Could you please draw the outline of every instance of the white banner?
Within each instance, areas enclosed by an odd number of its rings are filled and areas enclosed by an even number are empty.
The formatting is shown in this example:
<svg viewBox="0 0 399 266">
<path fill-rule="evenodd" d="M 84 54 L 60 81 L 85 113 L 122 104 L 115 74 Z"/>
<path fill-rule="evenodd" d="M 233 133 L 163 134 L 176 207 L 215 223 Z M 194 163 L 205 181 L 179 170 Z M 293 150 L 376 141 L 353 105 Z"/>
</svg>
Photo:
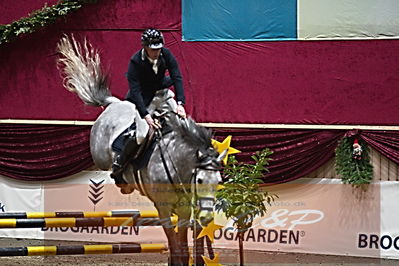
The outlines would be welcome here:
<svg viewBox="0 0 399 266">
<path fill-rule="evenodd" d="M 376 234 L 380 232 L 380 184 L 369 185 L 365 192 L 348 185 L 341 184 L 340 180 L 324 179 L 303 179 L 295 182 L 267 187 L 268 191 L 276 194 L 280 197 L 268 209 L 267 215 L 255 219 L 254 225 L 245 236 L 245 247 L 254 250 L 261 250 L 323 254 L 361 256 L 366 257 L 380 257 L 380 251 L 376 249 L 366 249 L 357 247 L 359 234 Z M 224 247 L 232 247 L 236 244 L 234 231 L 231 224 L 216 232 L 215 236 L 218 244 Z"/>
<path fill-rule="evenodd" d="M 0 176 L 0 212 L 43 212 L 43 191 L 41 183 L 28 182 L 18 181 L 13 179 Z M 22 229 L 12 230 L 0 229 L 0 237 L 26 238 L 43 239 L 43 232 L 39 229 Z"/>
<path fill-rule="evenodd" d="M 387 181 L 369 185 L 365 191 L 348 185 L 344 185 L 335 179 L 302 179 L 289 183 L 265 187 L 269 192 L 277 194 L 279 198 L 268 209 L 267 215 L 256 219 L 252 228 L 246 233 L 244 247 L 251 250 L 259 250 L 373 257 L 394 258 L 399 260 L 399 219 L 396 215 L 397 211 L 396 202 L 399 197 L 399 183 Z M 41 184 L 18 182 L 0 176 L 0 211 L 28 211 L 32 212 L 43 211 L 99 211 L 122 210 L 155 210 L 153 204 L 136 191 L 129 195 L 122 195 L 109 177 L 109 172 L 97 171 L 88 171 L 60 180 Z M 0 229 L 0 236 L 14 237 L 109 242 L 139 242 L 143 243 L 166 242 L 166 238 L 161 227 L 84 227 L 77 228 L 27 229 Z M 238 245 L 235 231 L 232 221 L 222 220 L 218 214 L 215 222 L 225 226 L 215 232 L 215 247 L 237 249 Z"/>
<path fill-rule="evenodd" d="M 373 249 L 377 249 L 381 252 L 381 256 L 385 258 L 390 258 L 399 259 L 399 223 L 398 210 L 399 188 L 399 182 L 382 182 L 381 185 L 381 228 L 380 233 L 375 236 L 363 236 L 364 241 L 360 242 L 363 248 Z"/>
</svg>

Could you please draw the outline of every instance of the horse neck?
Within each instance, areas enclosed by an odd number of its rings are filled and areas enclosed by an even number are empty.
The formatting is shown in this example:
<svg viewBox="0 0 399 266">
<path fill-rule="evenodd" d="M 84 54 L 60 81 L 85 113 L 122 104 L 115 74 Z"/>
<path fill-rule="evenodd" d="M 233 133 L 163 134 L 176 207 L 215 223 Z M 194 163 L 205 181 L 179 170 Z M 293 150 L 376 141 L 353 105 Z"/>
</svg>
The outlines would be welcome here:
<svg viewBox="0 0 399 266">
<path fill-rule="evenodd" d="M 179 177 L 183 183 L 189 183 L 190 181 L 191 175 L 196 166 L 196 160 L 195 151 L 194 147 L 193 147 L 181 140 L 181 136 L 175 132 L 172 132 L 163 140 L 162 147 L 163 152 L 168 152 L 167 157 L 171 160 L 170 163 L 174 168 L 177 168 L 173 170 L 174 174 L 176 170 Z"/>
</svg>

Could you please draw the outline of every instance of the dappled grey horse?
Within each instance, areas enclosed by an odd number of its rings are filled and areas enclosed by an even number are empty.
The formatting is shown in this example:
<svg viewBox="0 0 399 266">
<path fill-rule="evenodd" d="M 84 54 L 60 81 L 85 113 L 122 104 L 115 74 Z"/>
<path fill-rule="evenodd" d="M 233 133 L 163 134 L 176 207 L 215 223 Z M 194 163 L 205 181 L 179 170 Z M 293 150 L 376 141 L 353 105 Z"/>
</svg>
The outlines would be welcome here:
<svg viewBox="0 0 399 266">
<path fill-rule="evenodd" d="M 136 172 L 137 167 L 132 163 L 126 167 L 123 178 L 127 185 L 122 187 L 123 193 L 131 193 L 136 189 L 149 198 L 154 204 L 159 213 L 159 217 L 164 221 L 163 227 L 168 239 L 168 244 L 170 252 L 169 264 L 188 264 L 188 256 L 187 233 L 190 219 L 197 218 L 204 227 L 213 219 L 213 211 L 214 197 L 217 185 L 221 180 L 219 171 L 224 154 L 220 155 L 212 148 L 210 131 L 197 125 L 191 118 L 183 119 L 177 116 L 173 96 L 167 89 L 158 92 L 149 108 L 150 112 L 159 112 L 169 129 L 167 132 L 158 132 L 157 137 L 147 163 L 141 169 Z M 97 167 L 107 170 L 111 167 L 113 160 L 112 144 L 124 130 L 134 123 L 141 129 L 146 126 L 139 116 L 134 105 L 127 101 L 122 101 L 110 95 L 107 82 L 107 75 L 102 72 L 99 55 L 86 41 L 81 45 L 72 38 L 63 37 L 57 47 L 60 56 L 59 60 L 64 77 L 64 86 L 69 90 L 75 93 L 87 104 L 97 106 L 107 106 L 94 123 L 91 131 L 90 146 L 93 159 Z M 173 214 L 177 214 L 179 221 L 178 231 L 176 234 L 170 218 Z"/>
</svg>

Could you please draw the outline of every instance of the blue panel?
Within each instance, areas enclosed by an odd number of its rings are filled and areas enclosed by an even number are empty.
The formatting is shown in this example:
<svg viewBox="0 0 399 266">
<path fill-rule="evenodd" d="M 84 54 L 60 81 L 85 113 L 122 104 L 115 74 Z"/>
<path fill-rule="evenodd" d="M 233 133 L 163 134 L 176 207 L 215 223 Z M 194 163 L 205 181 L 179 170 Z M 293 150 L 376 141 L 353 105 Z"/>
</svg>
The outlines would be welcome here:
<svg viewBox="0 0 399 266">
<path fill-rule="evenodd" d="M 194 0 L 182 0 L 182 28 L 184 41 L 229 41 L 292 40 L 297 38 L 297 0 Z"/>
</svg>

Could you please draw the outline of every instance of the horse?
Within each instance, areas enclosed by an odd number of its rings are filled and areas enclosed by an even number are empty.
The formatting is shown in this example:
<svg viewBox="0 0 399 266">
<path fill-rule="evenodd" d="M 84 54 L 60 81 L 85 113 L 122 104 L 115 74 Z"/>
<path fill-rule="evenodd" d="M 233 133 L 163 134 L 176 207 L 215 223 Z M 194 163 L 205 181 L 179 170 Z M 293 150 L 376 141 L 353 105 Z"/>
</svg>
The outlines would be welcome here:
<svg viewBox="0 0 399 266">
<path fill-rule="evenodd" d="M 168 261 L 171 265 L 187 265 L 189 260 L 187 233 L 193 219 L 197 219 L 203 227 L 213 220 L 213 209 L 216 187 L 221 182 L 220 167 L 225 153 L 219 154 L 211 145 L 211 131 L 196 124 L 192 118 L 181 118 L 174 112 L 177 103 L 173 100 L 173 94 L 168 88 L 157 92 L 149 108 L 150 113 L 159 112 L 169 129 L 166 133 L 159 132 L 153 145 L 153 150 L 148 157 L 147 163 L 138 170 L 134 163 L 129 163 L 123 174 L 123 180 L 126 185 L 118 184 L 124 194 L 131 193 L 136 189 L 151 200 L 158 211 L 160 220 L 164 221 L 162 226 L 168 240 L 168 245 L 170 253 Z M 105 107 L 104 111 L 99 115 L 91 129 L 90 138 L 90 148 L 92 157 L 95 164 L 100 169 L 107 170 L 111 167 L 115 154 L 112 149 L 112 145 L 116 139 L 129 125 L 143 123 L 134 105 L 127 101 L 123 101 L 111 95 L 108 79 L 108 74 L 102 70 L 99 53 L 85 40 L 83 45 L 76 41 L 73 36 L 63 36 L 57 45 L 58 59 L 58 65 L 64 80 L 64 87 L 70 91 L 76 93 L 85 104 L 96 106 Z M 176 233 L 170 217 L 175 213 L 178 217 L 178 228 Z"/>
</svg>

